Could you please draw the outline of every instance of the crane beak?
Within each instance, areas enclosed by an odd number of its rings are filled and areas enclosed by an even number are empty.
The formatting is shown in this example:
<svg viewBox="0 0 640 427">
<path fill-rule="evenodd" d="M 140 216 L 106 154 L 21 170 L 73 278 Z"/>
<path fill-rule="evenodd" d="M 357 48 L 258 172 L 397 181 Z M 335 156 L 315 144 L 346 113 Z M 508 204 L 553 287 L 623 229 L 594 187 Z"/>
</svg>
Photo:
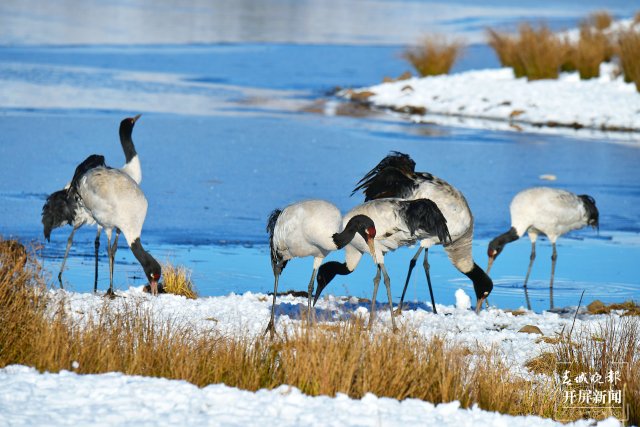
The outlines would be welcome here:
<svg viewBox="0 0 640 427">
<path fill-rule="evenodd" d="M 133 123 L 134 123 L 140 118 L 142 114 L 139 114 L 133 117 Z"/>
<path fill-rule="evenodd" d="M 486 271 L 487 275 L 488 275 L 491 269 L 495 259 L 495 257 L 489 257 L 488 261 L 488 265 Z"/>
<path fill-rule="evenodd" d="M 378 265 L 375 251 L 374 240 L 373 238 L 369 238 L 368 240 L 367 238 L 367 244 L 369 247 L 370 253 L 373 259 L 374 263 L 374 264 Z"/>
<path fill-rule="evenodd" d="M 475 307 L 476 314 L 479 314 L 482 308 L 482 305 L 486 299 L 488 295 L 488 292 L 485 292 L 483 296 L 477 299 L 476 309 Z"/>
<path fill-rule="evenodd" d="M 153 296 L 157 296 L 158 294 L 158 283 L 156 280 L 152 280 L 150 283 L 151 293 Z"/>
</svg>

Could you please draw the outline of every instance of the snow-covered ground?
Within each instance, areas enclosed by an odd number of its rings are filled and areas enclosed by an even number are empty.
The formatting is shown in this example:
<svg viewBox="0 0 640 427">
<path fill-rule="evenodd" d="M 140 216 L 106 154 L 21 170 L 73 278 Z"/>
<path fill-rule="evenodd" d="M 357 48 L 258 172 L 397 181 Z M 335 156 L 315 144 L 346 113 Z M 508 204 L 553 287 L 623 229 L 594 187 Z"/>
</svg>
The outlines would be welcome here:
<svg viewBox="0 0 640 427">
<path fill-rule="evenodd" d="M 270 391 L 249 392 L 219 384 L 198 388 L 188 382 L 110 373 L 101 375 L 79 375 L 73 372 L 41 373 L 25 366 L 10 366 L 0 370 L 0 425 L 293 425 L 404 425 L 411 424 L 451 426 L 538 425 L 558 425 L 554 421 L 535 417 L 513 417 L 477 409 L 461 409 L 457 402 L 435 406 L 428 402 L 410 399 L 403 401 L 369 395 L 360 400 L 353 400 L 344 395 L 310 397 L 286 385 Z M 536 314 L 530 311 L 518 316 L 495 308 L 481 312 L 479 316 L 469 309 L 468 297 L 460 289 L 456 294 L 458 306 L 438 306 L 438 315 L 421 309 L 407 309 L 399 319 L 401 324 L 410 325 L 425 336 L 439 335 L 451 340 L 493 346 L 517 369 L 522 367 L 524 362 L 542 351 L 546 345 L 537 334 L 518 332 L 525 325 L 537 326 L 547 336 L 553 336 L 573 321 L 572 312 Z M 68 312 L 76 316 L 89 316 L 107 303 L 113 305 L 132 304 L 149 310 L 160 323 L 170 319 L 199 328 L 213 329 L 235 336 L 254 336 L 263 332 L 268 320 L 271 299 L 268 295 L 249 293 L 191 300 L 171 295 L 161 295 L 154 299 L 137 287 L 120 293 L 121 298 L 105 302 L 104 298 L 92 294 L 51 291 L 54 298 L 66 299 Z M 318 302 L 318 316 L 330 319 L 337 316 L 360 315 L 368 317 L 368 304 L 352 299 L 327 297 Z M 306 298 L 284 296 L 277 299 L 278 330 L 295 325 L 299 320 L 299 309 L 306 306 Z M 380 304 L 375 329 L 390 327 L 389 312 Z M 603 317 L 579 315 L 575 328 L 589 327 L 602 321 Z M 620 425 L 616 420 L 611 419 L 597 424 L 603 426 Z M 593 425 L 585 420 L 572 425 L 584 426 Z"/>
<path fill-rule="evenodd" d="M 123 375 L 119 373 L 96 375 L 79 375 L 65 370 L 58 374 L 38 373 L 35 369 L 14 365 L 0 370 L 0 425 L 21 426 L 89 426 L 259 426 L 395 426 L 418 425 L 459 426 L 554 426 L 563 424 L 535 416 L 515 417 L 477 409 L 460 409 L 458 402 L 437 405 L 414 399 L 399 401 L 369 394 L 357 401 L 344 395 L 311 397 L 302 394 L 298 389 L 284 385 L 274 390 L 261 390 L 254 393 L 218 384 L 200 388 L 184 381 Z M 621 425 L 614 418 L 596 424 L 601 427 L 611 427 Z M 581 420 L 568 426 L 594 426 L 590 421 Z"/>
<path fill-rule="evenodd" d="M 403 80 L 352 90 L 342 90 L 339 95 L 346 98 L 359 98 L 377 107 L 409 115 L 412 121 L 498 130 L 575 134 L 575 129 L 582 129 L 580 136 L 604 137 L 603 131 L 614 131 L 615 138 L 640 142 L 640 96 L 633 83 L 625 83 L 623 77 L 616 74 L 616 66 L 612 64 L 602 64 L 599 78 L 588 80 L 580 80 L 578 73 L 562 73 L 557 80 L 528 81 L 524 78 L 515 78 L 511 68 L 473 70 L 455 74 Z"/>
</svg>

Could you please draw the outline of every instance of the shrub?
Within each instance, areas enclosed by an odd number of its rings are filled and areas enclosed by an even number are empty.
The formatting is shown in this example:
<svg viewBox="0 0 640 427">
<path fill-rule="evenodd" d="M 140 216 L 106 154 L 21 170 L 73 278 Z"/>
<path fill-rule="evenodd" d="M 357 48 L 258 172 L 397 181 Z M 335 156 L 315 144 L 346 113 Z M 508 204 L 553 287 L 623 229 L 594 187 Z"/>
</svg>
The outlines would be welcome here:
<svg viewBox="0 0 640 427">
<path fill-rule="evenodd" d="M 408 48 L 402 53 L 402 57 L 412 64 L 412 65 L 421 76 L 431 76 L 449 73 L 454 63 L 461 55 L 463 51 L 463 44 L 460 40 L 449 41 L 443 37 L 437 36 L 426 36 L 418 46 Z"/>
</svg>

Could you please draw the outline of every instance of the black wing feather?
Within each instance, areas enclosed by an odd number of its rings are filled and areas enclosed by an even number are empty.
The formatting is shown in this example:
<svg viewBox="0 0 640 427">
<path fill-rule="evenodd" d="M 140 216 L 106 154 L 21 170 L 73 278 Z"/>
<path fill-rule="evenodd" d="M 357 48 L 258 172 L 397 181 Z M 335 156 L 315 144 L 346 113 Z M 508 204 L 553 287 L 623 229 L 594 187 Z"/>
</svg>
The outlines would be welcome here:
<svg viewBox="0 0 640 427">
<path fill-rule="evenodd" d="M 409 177 L 399 169 L 390 166 L 383 169 L 365 181 L 360 183 L 353 191 L 352 194 L 362 189 L 365 196 L 365 201 L 391 197 L 406 198 L 410 198 L 413 192 L 417 188 L 418 183 Z"/>
<path fill-rule="evenodd" d="M 88 156 L 84 161 L 77 166 L 72 179 L 70 187 L 72 189 L 76 189 L 79 181 L 88 171 L 97 167 L 106 167 L 104 156 L 95 154 L 91 154 L 93 155 Z"/>
<path fill-rule="evenodd" d="M 400 212 L 409 229 L 411 234 L 415 234 L 417 230 L 422 230 L 430 235 L 437 236 L 443 245 L 451 243 L 451 237 L 448 228 L 446 219 L 436 204 L 432 201 L 428 199 L 419 199 L 415 200 L 402 202 L 403 207 Z"/>
<path fill-rule="evenodd" d="M 90 170 L 101 166 L 106 167 L 104 156 L 94 154 L 89 156 L 77 166 L 69 188 L 57 191 L 48 196 L 46 201 L 42 209 L 42 223 L 44 227 L 44 234 L 46 239 L 50 240 L 51 231 L 55 228 L 63 226 L 67 224 L 73 224 L 75 217 L 75 213 L 77 206 L 77 185 L 82 176 Z"/>
<path fill-rule="evenodd" d="M 395 151 L 393 151 L 384 158 L 357 183 L 360 184 L 368 180 L 385 168 L 390 167 L 396 168 L 408 174 L 415 172 L 415 161 L 412 160 L 409 155 Z"/>
<path fill-rule="evenodd" d="M 75 216 L 76 202 L 75 197 L 70 197 L 69 192 L 65 189 L 57 191 L 48 196 L 46 201 L 42 209 L 42 223 L 44 227 L 44 236 L 49 242 L 51 231 L 56 228 L 68 224 L 72 224 Z"/>
</svg>

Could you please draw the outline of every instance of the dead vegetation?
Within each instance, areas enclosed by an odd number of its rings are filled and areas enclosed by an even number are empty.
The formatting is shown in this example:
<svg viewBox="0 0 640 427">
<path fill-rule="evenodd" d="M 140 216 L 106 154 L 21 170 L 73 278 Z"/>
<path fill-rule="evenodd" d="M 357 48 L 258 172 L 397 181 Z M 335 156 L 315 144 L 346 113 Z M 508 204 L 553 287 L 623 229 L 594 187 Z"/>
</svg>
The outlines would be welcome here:
<svg viewBox="0 0 640 427">
<path fill-rule="evenodd" d="M 486 29 L 488 44 L 493 48 L 502 66 L 512 68 L 516 78 L 525 77 L 529 80 L 554 79 L 558 77 L 560 71 L 570 72 L 577 71 L 582 79 L 589 79 L 599 77 L 601 63 L 610 62 L 617 57 L 626 82 L 634 82 L 640 92 L 640 30 L 636 27 L 620 32 L 612 30 L 613 17 L 607 11 L 599 11 L 591 14 L 580 23 L 579 37 L 573 41 L 554 33 L 544 24 L 535 28 L 528 23 L 521 24 L 517 34 L 502 33 L 490 28 Z M 634 23 L 638 25 L 637 14 Z"/>
<path fill-rule="evenodd" d="M 565 61 L 562 65 L 563 71 L 577 71 L 583 80 L 600 77 L 600 65 L 604 62 L 608 62 L 612 59 L 613 53 L 613 46 L 608 36 L 594 26 L 583 24 L 580 29 L 580 36 L 577 42 L 572 44 L 567 42 L 567 56 Z"/>
<path fill-rule="evenodd" d="M 164 292 L 182 296 L 191 299 L 196 299 L 198 296 L 194 285 L 191 279 L 191 271 L 182 266 L 176 266 L 166 261 L 162 266 L 163 286 Z"/>
<path fill-rule="evenodd" d="M 492 29 L 487 30 L 489 44 L 494 50 L 503 66 L 512 68 L 516 78 L 525 77 L 529 80 L 554 79 L 558 77 L 561 65 L 565 62 L 568 48 L 565 42 L 545 25 L 535 28 L 527 23 L 519 25 L 518 35 L 512 35 L 498 32 Z"/>
<path fill-rule="evenodd" d="M 549 376 L 556 376 L 559 382 L 564 378 L 574 379 L 582 374 L 586 374 L 587 381 L 580 386 L 592 392 L 611 386 L 606 379 L 615 372 L 619 372 L 619 381 L 617 388 L 624 391 L 626 406 L 624 415 L 620 409 L 604 408 L 612 405 L 593 405 L 581 408 L 575 415 L 579 415 L 581 410 L 583 418 L 603 419 L 610 416 L 621 417 L 628 414 L 630 425 L 637 425 L 640 421 L 640 342 L 640 320 L 635 317 L 617 317 L 611 316 L 594 328 L 581 328 L 575 331 L 565 331 L 553 340 L 547 341 L 551 345 L 550 349 L 525 364 L 531 371 Z M 605 306 L 597 301 L 589 305 L 588 312 L 608 313 L 619 308 L 612 308 L 607 311 L 601 308 Z M 612 304 L 606 307 L 617 306 L 627 308 L 634 304 Z"/>
<path fill-rule="evenodd" d="M 619 35 L 617 47 L 618 51 L 620 65 L 624 76 L 625 82 L 630 83 L 634 83 L 638 92 L 640 92 L 640 33 L 633 30 L 623 32 Z"/>
<path fill-rule="evenodd" d="M 82 320 L 65 309 L 65 302 L 48 293 L 37 262 L 30 260 L 22 267 L 11 261 L 9 250 L 0 245 L 0 341 L 0 368 L 12 364 L 22 364 L 53 372 L 71 368 L 79 373 L 100 373 L 112 371 L 185 380 L 202 387 L 216 382 L 253 391 L 263 388 L 271 389 L 287 383 L 310 395 L 344 393 L 356 399 L 370 393 L 397 399 L 415 398 L 437 403 L 458 400 L 464 408 L 478 404 L 482 409 L 515 415 L 533 414 L 545 417 L 558 417 L 557 403 L 561 393 L 552 379 L 526 380 L 516 375 L 497 351 L 452 343 L 438 337 L 427 338 L 410 329 L 372 334 L 359 319 L 333 323 L 328 327 L 310 327 L 303 323 L 271 341 L 268 337 L 223 336 L 214 332 L 185 326 L 175 320 L 159 321 L 142 304 L 125 302 L 114 309 L 114 301 L 106 299 L 102 308 L 92 315 L 84 314 Z M 599 335 L 604 342 L 611 344 L 603 358 L 620 355 L 635 363 L 625 378 L 629 381 L 631 403 L 638 407 L 638 380 L 628 376 L 639 372 L 630 341 L 637 343 L 637 331 L 627 327 Z M 568 347 L 560 342 L 556 354 L 590 363 L 597 358 L 578 347 Z M 560 414 L 568 419 L 580 419 L 584 413 L 569 412 Z M 550 361 L 541 361 L 540 366 L 548 366 Z"/>
<path fill-rule="evenodd" d="M 416 46 L 408 48 L 402 53 L 402 57 L 410 63 L 421 76 L 432 76 L 444 74 L 448 74 L 456 61 L 462 55 L 464 44 L 459 40 L 448 40 L 442 36 L 433 35 L 427 36 Z"/>
<path fill-rule="evenodd" d="M 633 301 L 628 301 L 621 303 L 614 303 L 606 305 L 602 302 L 598 300 L 595 300 L 587 306 L 587 311 L 591 314 L 610 314 L 614 311 L 619 311 L 622 316 L 640 316 L 640 305 Z"/>
<path fill-rule="evenodd" d="M 581 26 L 590 26 L 594 28 L 599 31 L 602 31 L 612 26 L 613 21 L 613 17 L 608 11 L 604 10 L 599 10 L 601 11 L 596 11 L 590 14 L 582 24 Z"/>
</svg>

